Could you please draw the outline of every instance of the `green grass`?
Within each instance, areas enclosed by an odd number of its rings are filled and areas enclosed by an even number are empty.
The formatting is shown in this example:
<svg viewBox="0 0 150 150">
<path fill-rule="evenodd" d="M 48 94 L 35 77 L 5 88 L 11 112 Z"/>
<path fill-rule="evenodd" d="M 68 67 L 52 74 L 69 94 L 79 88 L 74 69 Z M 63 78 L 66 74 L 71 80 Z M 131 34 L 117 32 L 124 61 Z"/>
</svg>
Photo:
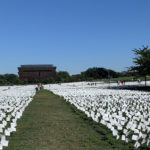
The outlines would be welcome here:
<svg viewBox="0 0 150 150">
<path fill-rule="evenodd" d="M 136 78 L 131 76 L 129 77 L 121 77 L 115 78 L 111 78 L 111 81 L 115 81 L 120 80 L 118 81 L 123 80 L 128 81 L 132 81 Z"/>
<path fill-rule="evenodd" d="M 117 141 L 112 135 L 111 133 L 106 127 L 95 122 L 91 118 L 87 118 L 85 114 L 77 109 L 72 105 L 70 103 L 66 103 L 63 98 L 57 96 L 46 90 L 41 90 L 43 91 L 38 92 L 34 98 L 34 99 L 26 109 L 24 113 L 22 118 L 17 122 L 17 132 L 15 132 L 8 138 L 9 142 L 9 146 L 4 148 L 4 150 L 113 150 L 111 149 L 120 150 L 133 150 L 133 144 L 127 144 L 121 141 Z M 146 150 L 146 148 L 142 148 L 140 149 Z"/>
<path fill-rule="evenodd" d="M 107 79 L 109 78 L 102 79 L 99 81 L 105 81 L 103 82 L 109 83 L 109 81 L 114 82 L 118 81 L 117 80 L 121 81 L 120 80 L 130 81 L 134 81 L 132 80 L 136 78 L 132 76 L 129 77 L 122 77 Z"/>
</svg>

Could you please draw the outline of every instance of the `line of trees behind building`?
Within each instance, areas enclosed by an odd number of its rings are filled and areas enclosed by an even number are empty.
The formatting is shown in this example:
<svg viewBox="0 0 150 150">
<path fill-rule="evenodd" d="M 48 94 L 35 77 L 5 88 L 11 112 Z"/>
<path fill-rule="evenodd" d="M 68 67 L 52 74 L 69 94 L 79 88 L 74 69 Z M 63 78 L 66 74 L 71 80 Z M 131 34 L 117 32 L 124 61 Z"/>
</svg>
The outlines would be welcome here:
<svg viewBox="0 0 150 150">
<path fill-rule="evenodd" d="M 55 78 L 51 78 L 43 80 L 35 80 L 32 84 L 41 83 L 47 84 L 50 83 L 55 83 L 70 82 L 87 81 L 93 81 L 102 79 L 115 78 L 127 75 L 128 77 L 128 74 L 120 73 L 121 72 L 116 72 L 113 70 L 103 68 L 93 67 L 94 68 L 90 68 L 85 71 L 75 75 L 71 75 L 67 72 L 65 71 L 61 71 L 57 72 L 56 76 Z M 6 74 L 4 75 L 0 75 L 0 85 L 20 85 L 31 84 L 31 83 L 32 82 L 24 81 L 20 80 L 17 75 L 13 74 Z"/>
</svg>

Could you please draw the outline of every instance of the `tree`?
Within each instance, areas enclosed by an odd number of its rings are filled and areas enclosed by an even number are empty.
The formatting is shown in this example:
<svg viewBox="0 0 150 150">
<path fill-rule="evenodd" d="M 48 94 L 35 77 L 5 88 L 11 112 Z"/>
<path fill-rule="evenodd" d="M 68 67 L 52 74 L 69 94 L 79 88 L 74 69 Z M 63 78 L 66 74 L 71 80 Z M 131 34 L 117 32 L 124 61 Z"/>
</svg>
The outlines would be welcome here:
<svg viewBox="0 0 150 150">
<path fill-rule="evenodd" d="M 81 73 L 82 75 L 86 80 L 91 79 L 97 79 L 106 78 L 108 76 L 108 72 L 105 68 L 101 68 L 93 67 L 94 68 L 90 68 L 86 70 L 86 71 Z"/>
<path fill-rule="evenodd" d="M 116 78 L 120 76 L 122 74 L 114 71 L 115 70 L 108 69 L 107 70 L 109 74 L 109 76 L 113 77 L 111 78 Z"/>
<path fill-rule="evenodd" d="M 19 84 L 19 80 L 17 75 L 13 74 L 5 74 L 4 77 L 7 82 L 11 84 Z"/>
<path fill-rule="evenodd" d="M 76 74 L 71 76 L 71 81 L 74 82 L 83 81 L 85 79 L 83 79 L 81 74 Z"/>
<path fill-rule="evenodd" d="M 69 82 L 70 80 L 70 76 L 68 72 L 64 71 L 59 71 L 58 73 L 57 71 L 56 78 L 56 82 Z"/>
<path fill-rule="evenodd" d="M 143 47 L 138 49 L 134 49 L 133 51 L 136 56 L 137 57 L 133 58 L 135 60 L 133 61 L 135 65 L 136 66 L 132 66 L 131 69 L 133 71 L 137 74 L 145 77 L 145 86 L 146 84 L 146 76 L 149 75 L 150 75 L 150 48 L 149 50 L 148 46 L 143 46 Z"/>
<path fill-rule="evenodd" d="M 100 79 L 114 77 L 112 78 L 118 77 L 118 73 L 112 70 L 104 68 L 94 67 L 92 68 L 90 68 L 86 70 L 86 71 L 81 73 L 81 74 L 83 78 L 83 79 L 87 80 L 91 79 L 95 80 L 96 79 Z"/>
</svg>

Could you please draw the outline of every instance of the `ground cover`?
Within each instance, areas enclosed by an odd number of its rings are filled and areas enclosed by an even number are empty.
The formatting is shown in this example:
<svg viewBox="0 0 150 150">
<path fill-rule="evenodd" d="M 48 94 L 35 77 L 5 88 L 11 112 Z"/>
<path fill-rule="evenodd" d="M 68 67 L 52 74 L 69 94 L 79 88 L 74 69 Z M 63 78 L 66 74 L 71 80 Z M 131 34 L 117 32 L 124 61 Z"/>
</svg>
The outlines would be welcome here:
<svg viewBox="0 0 150 150">
<path fill-rule="evenodd" d="M 17 122 L 18 119 L 20 119 L 25 109 L 32 100 L 32 99 L 35 94 L 35 90 L 34 86 L 15 86 L 11 87 L 0 87 L 0 150 L 4 149 L 2 148 L 9 145 L 9 141 L 7 138 L 13 134 L 16 130 Z"/>
<path fill-rule="evenodd" d="M 120 139 L 124 141 L 128 144 L 128 143 L 133 144 L 135 148 L 141 148 L 145 147 L 145 149 L 150 148 L 149 146 L 150 138 L 149 134 L 150 130 L 149 123 L 150 125 L 149 107 L 150 107 L 149 103 L 150 99 L 149 98 L 150 94 L 148 92 L 144 92 L 127 90 L 117 90 L 111 89 L 97 88 L 99 85 L 96 84 L 95 87 L 86 83 L 87 82 L 81 83 L 69 83 L 58 85 L 59 84 L 48 85 L 44 88 L 51 90 L 56 94 L 64 97 L 65 101 L 66 101 L 74 105 L 78 109 L 85 113 L 89 118 L 91 118 L 100 125 L 102 124 L 108 128 L 112 131 L 112 135 L 116 137 L 116 139 Z"/>
<path fill-rule="evenodd" d="M 62 98 L 51 93 L 48 91 L 45 90 L 38 92 L 34 99 L 26 109 L 24 113 L 22 118 L 17 122 L 17 132 L 13 133 L 9 139 L 10 142 L 8 147 L 5 147 L 4 150 L 98 150 L 103 149 L 107 150 L 116 149 L 120 149 L 124 148 L 128 149 L 125 144 L 119 143 L 115 143 L 115 138 L 111 136 L 111 132 L 109 132 L 106 128 L 102 126 L 98 126 L 91 121 L 87 119 L 86 115 L 75 109 L 72 105 L 65 102 Z"/>
<path fill-rule="evenodd" d="M 76 109 L 76 107 L 67 102 L 61 97 L 57 96 L 46 90 L 41 90 L 43 91 L 38 92 L 31 103 L 26 109 L 24 113 L 22 118 L 17 122 L 17 132 L 11 135 L 10 140 L 9 146 L 4 148 L 4 150 L 63 150 L 99 150 L 101 149 L 110 150 L 114 149 L 119 150 L 130 150 L 134 149 L 132 142 L 127 144 L 126 143 L 113 137 L 111 132 L 108 128 L 101 124 L 96 123 L 92 119 L 87 117 L 82 111 Z M 138 149 L 144 150 L 148 149 L 148 147 L 141 147 Z"/>
</svg>

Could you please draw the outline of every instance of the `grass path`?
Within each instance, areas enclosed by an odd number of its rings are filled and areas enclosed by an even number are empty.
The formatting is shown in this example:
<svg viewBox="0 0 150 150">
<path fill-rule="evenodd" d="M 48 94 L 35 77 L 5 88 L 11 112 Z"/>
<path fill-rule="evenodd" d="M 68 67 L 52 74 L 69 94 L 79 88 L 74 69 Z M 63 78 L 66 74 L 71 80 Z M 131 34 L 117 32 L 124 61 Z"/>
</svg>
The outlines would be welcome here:
<svg viewBox="0 0 150 150">
<path fill-rule="evenodd" d="M 104 135 L 99 133 L 89 124 L 83 119 L 81 117 L 78 113 L 75 113 L 69 104 L 68 104 L 61 98 L 45 90 L 41 90 L 43 91 L 38 92 L 34 98 L 34 99 L 26 109 L 24 113 L 22 118 L 18 122 L 17 127 L 17 131 L 12 134 L 9 140 L 9 146 L 4 148 L 4 150 L 110 150 L 115 149 L 124 150 L 127 148 L 117 148 L 117 144 L 113 143 L 108 143 L 108 141 L 104 139 Z M 100 133 L 106 133 L 105 132 Z"/>
</svg>

